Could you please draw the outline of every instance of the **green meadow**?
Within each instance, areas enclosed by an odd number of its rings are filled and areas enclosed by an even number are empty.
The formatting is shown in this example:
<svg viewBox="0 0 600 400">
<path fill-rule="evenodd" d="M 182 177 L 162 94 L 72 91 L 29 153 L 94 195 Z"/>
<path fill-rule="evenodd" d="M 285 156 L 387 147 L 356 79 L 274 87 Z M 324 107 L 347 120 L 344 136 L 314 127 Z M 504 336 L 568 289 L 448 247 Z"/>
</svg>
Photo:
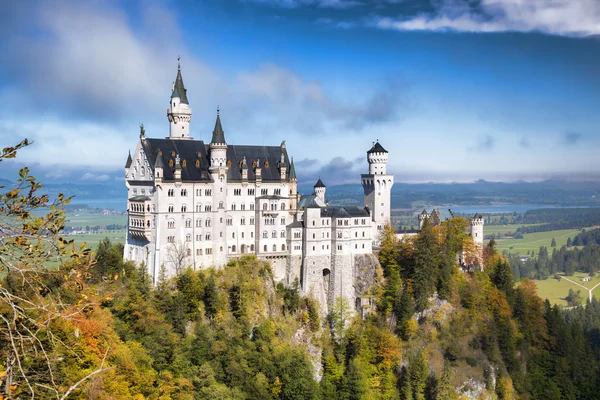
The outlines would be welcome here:
<svg viewBox="0 0 600 400">
<path fill-rule="evenodd" d="M 535 280 L 538 290 L 539 296 L 550 301 L 551 304 L 567 306 L 566 298 L 570 289 L 577 291 L 579 290 L 582 298 L 586 301 L 589 292 L 576 284 L 578 284 L 587 288 L 590 289 L 596 285 L 600 284 L 600 277 L 594 277 L 590 282 L 582 282 L 581 278 L 588 276 L 586 273 L 581 272 L 577 272 L 572 276 L 565 277 L 576 283 L 571 282 L 566 279 L 562 278 L 558 280 L 551 277 L 545 280 Z M 600 285 L 592 293 L 596 298 L 600 299 Z"/>
<path fill-rule="evenodd" d="M 552 238 L 555 238 L 557 247 L 559 248 L 566 244 L 569 237 L 573 238 L 582 230 L 576 229 L 570 229 L 566 230 L 559 230 L 553 231 L 532 233 L 523 235 L 523 239 L 497 239 L 497 248 L 499 252 L 506 250 L 512 253 L 518 253 L 524 256 L 528 252 L 533 252 L 538 253 L 541 246 L 546 246 L 551 252 L 550 245 L 551 247 Z"/>
</svg>

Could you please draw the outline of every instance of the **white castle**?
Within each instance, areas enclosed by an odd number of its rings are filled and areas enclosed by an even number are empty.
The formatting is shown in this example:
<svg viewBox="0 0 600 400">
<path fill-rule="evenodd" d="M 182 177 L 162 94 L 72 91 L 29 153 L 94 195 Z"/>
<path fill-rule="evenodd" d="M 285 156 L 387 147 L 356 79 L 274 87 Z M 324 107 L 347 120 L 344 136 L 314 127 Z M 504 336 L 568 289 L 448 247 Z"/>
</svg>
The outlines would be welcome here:
<svg viewBox="0 0 600 400">
<path fill-rule="evenodd" d="M 284 141 L 278 146 L 227 145 L 218 109 L 211 141 L 207 144 L 190 136 L 191 110 L 182 78 L 179 66 L 167 113 L 170 126 L 169 136 L 164 139 L 147 138 L 143 126 L 135 152 L 128 157 L 125 169 L 126 184 L 128 189 L 128 229 L 124 251 L 124 259 L 144 264 L 156 284 L 162 265 L 170 277 L 185 268 L 223 267 L 230 260 L 250 253 L 271 263 L 275 280 L 289 284 L 298 279 L 303 294 L 317 297 L 326 313 L 338 296 L 344 296 L 352 305 L 358 303 L 361 266 L 376 262 L 371 252 L 379 239 L 379 233 L 390 220 L 390 194 L 395 178 L 386 172 L 388 153 L 377 141 L 367 153 L 370 173 L 361 175 L 364 192 L 364 207 L 350 206 L 329 206 L 325 200 L 326 187 L 320 179 L 315 185 L 313 194 L 301 196 L 297 193 L 297 179 L 293 160 L 289 156 Z"/>
</svg>

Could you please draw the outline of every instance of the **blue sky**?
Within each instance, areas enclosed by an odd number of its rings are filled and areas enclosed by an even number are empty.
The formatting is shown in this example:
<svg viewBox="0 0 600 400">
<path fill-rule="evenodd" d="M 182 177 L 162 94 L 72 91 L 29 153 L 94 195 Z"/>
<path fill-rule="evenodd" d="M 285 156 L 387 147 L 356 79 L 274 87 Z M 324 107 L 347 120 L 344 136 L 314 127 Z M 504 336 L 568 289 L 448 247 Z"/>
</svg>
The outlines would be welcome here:
<svg viewBox="0 0 600 400">
<path fill-rule="evenodd" d="M 183 76 L 193 113 L 191 131 L 194 138 L 209 141 L 218 104 L 228 143 L 277 145 L 284 139 L 296 162 L 301 181 L 321 176 L 327 184 L 359 183 L 359 173 L 366 171 L 365 152 L 377 138 L 390 153 L 389 168 L 401 182 L 490 180 L 495 181 L 537 180 L 555 177 L 598 180 L 600 163 L 600 4 L 597 0 L 219 0 L 205 1 L 12 2 L 5 4 L 0 23 L 0 141 L 3 148 L 26 136 L 36 142 L 13 163 L 2 163 L 0 176 L 25 163 L 41 177 L 50 181 L 120 182 L 123 178 L 123 166 L 129 149 L 134 149 L 142 121 L 149 137 L 168 136 L 166 110 L 180 54 Z"/>
</svg>

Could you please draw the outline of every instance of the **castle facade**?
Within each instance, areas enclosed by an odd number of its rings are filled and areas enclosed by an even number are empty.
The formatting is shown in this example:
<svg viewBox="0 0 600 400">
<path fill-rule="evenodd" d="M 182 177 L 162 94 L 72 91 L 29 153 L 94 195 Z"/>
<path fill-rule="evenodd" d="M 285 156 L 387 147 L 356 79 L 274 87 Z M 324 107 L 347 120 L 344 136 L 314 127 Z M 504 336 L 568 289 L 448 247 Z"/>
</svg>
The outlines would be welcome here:
<svg viewBox="0 0 600 400">
<path fill-rule="evenodd" d="M 284 142 L 277 146 L 231 145 L 227 143 L 218 110 L 210 144 L 192 138 L 190 128 L 192 113 L 179 67 L 166 115 L 170 125 L 169 136 L 163 139 L 147 137 L 142 125 L 139 141 L 133 154 L 129 154 L 125 168 L 125 178 L 128 191 L 128 229 L 124 251 L 124 259 L 144 264 L 156 284 L 162 266 L 170 277 L 185 268 L 223 267 L 230 260 L 250 253 L 271 263 L 275 280 L 289 284 L 298 279 L 303 294 L 310 295 L 319 300 L 326 313 L 340 295 L 352 305 L 359 303 L 360 270 L 367 264 L 377 263 L 372 253 L 379 239 L 379 233 L 390 219 L 390 194 L 395 178 L 386 171 L 388 152 L 376 141 L 367 153 L 369 172 L 360 176 L 364 192 L 364 207 L 350 206 L 329 206 L 325 199 L 326 187 L 320 179 L 314 186 L 314 193 L 301 196 L 297 191 L 298 182 L 293 161 Z"/>
</svg>

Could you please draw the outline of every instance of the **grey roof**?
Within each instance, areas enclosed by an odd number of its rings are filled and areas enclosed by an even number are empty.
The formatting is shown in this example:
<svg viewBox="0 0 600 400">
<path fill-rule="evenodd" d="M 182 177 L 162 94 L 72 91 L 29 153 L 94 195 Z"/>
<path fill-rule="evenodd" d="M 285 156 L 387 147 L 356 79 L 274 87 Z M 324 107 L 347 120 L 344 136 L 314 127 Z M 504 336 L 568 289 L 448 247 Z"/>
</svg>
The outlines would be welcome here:
<svg viewBox="0 0 600 400">
<path fill-rule="evenodd" d="M 163 162 L 162 161 L 162 157 L 156 157 L 156 160 L 154 166 L 155 170 L 157 168 L 164 168 Z"/>
<path fill-rule="evenodd" d="M 163 180 L 174 180 L 175 158 L 178 154 L 181 161 L 181 181 L 196 181 L 213 182 L 212 177 L 208 170 L 210 163 L 210 146 L 199 140 L 147 139 L 141 142 L 145 153 L 151 166 L 156 166 L 157 162 L 163 164 Z M 241 165 L 245 156 L 248 164 L 248 182 L 256 181 L 254 169 L 254 164 L 260 162 L 262 181 L 281 181 L 281 175 L 278 164 L 283 150 L 285 160 L 288 160 L 287 151 L 279 146 L 246 146 L 228 145 L 226 154 L 229 165 L 227 177 L 228 181 L 242 181 Z M 158 157 L 159 149 L 162 155 Z M 196 161 L 200 162 L 196 168 Z M 168 164 L 172 159 L 172 165 Z"/>
<path fill-rule="evenodd" d="M 142 195 L 138 195 L 140 196 L 135 196 L 131 198 L 129 198 L 129 201 L 147 201 L 151 200 L 150 197 Z"/>
<path fill-rule="evenodd" d="M 187 91 L 184 86 L 181 73 L 180 65 L 178 63 L 178 70 L 176 79 L 171 97 L 172 98 L 177 97 L 179 98 L 181 103 L 185 104 L 189 104 L 187 97 Z"/>
<path fill-rule="evenodd" d="M 226 142 L 224 137 L 224 133 L 220 119 L 219 110 L 217 110 L 217 116 L 213 133 L 211 144 L 225 144 Z"/>
<path fill-rule="evenodd" d="M 130 151 L 126 162 L 125 168 L 129 168 L 131 166 L 132 162 L 132 159 Z"/>
<path fill-rule="evenodd" d="M 322 217 L 344 218 L 361 217 L 367 217 L 370 215 L 367 209 L 356 206 L 327 206 L 322 208 L 321 213 Z"/>
<path fill-rule="evenodd" d="M 475 213 L 473 217 L 473 219 L 483 219 L 483 215 L 478 213 Z"/>
<path fill-rule="evenodd" d="M 304 225 L 303 221 L 299 221 L 297 220 L 288 225 L 291 228 L 300 228 L 304 226 Z"/>
<path fill-rule="evenodd" d="M 316 207 L 320 208 L 321 207 L 316 201 L 317 196 L 313 194 L 311 195 L 302 195 L 299 202 L 298 201 L 297 209 L 310 208 Z"/>
<path fill-rule="evenodd" d="M 317 182 L 314 186 L 314 188 L 322 187 L 324 188 L 326 187 L 320 178 L 319 178 Z"/>
<path fill-rule="evenodd" d="M 296 174 L 293 158 L 292 157 L 291 163 L 289 175 L 290 179 L 297 179 Z"/>
<path fill-rule="evenodd" d="M 423 215 L 428 215 L 427 211 L 425 210 L 427 209 L 423 209 L 422 213 L 420 214 Z"/>
<path fill-rule="evenodd" d="M 384 149 L 378 141 L 377 141 L 367 153 L 367 154 L 376 153 L 388 153 L 388 151 Z"/>
</svg>

